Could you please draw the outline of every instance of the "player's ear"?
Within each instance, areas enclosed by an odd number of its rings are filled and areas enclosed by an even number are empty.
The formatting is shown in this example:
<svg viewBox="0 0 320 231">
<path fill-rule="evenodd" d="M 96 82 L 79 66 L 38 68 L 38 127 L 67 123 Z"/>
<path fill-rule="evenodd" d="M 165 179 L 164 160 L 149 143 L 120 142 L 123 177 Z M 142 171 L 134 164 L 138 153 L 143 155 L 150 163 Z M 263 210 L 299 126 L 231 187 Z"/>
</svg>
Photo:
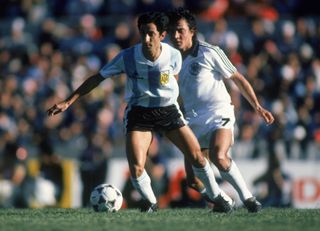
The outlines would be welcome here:
<svg viewBox="0 0 320 231">
<path fill-rule="evenodd" d="M 164 40 L 165 36 L 166 38 L 167 32 L 165 31 L 160 34 L 160 39 L 161 41 Z"/>
<path fill-rule="evenodd" d="M 191 28 L 193 29 L 190 29 L 190 31 L 192 34 L 192 36 L 194 36 L 196 32 L 195 29 Z"/>
</svg>

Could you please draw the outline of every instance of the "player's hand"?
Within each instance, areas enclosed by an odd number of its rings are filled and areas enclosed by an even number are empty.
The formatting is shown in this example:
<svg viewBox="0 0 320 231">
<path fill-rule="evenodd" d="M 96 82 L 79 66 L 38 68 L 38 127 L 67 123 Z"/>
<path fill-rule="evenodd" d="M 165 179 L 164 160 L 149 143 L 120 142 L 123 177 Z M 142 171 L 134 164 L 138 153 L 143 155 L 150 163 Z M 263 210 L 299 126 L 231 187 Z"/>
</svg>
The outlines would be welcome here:
<svg viewBox="0 0 320 231">
<path fill-rule="evenodd" d="M 66 110 L 70 105 L 70 104 L 66 102 L 62 102 L 57 104 L 56 104 L 47 110 L 47 112 L 48 116 L 52 116 L 62 112 Z"/>
<path fill-rule="evenodd" d="M 272 114 L 272 113 L 265 109 L 261 107 L 261 109 L 260 107 L 257 111 L 258 113 L 264 120 L 268 125 L 272 124 L 274 122 L 274 118 Z"/>
</svg>

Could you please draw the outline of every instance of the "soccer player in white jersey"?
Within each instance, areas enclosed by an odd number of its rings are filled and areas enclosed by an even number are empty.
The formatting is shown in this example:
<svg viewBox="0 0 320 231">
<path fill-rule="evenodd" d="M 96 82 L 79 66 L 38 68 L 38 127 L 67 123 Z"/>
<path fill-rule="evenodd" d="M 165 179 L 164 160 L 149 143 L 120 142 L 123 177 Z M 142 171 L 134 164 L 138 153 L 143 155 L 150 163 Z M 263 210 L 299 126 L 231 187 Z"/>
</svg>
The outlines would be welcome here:
<svg viewBox="0 0 320 231">
<path fill-rule="evenodd" d="M 241 199 L 249 212 L 257 212 L 261 209 L 261 205 L 248 189 L 244 180 L 236 164 L 232 159 L 230 153 L 230 149 L 233 143 L 233 129 L 235 121 L 234 108 L 229 94 L 224 83 L 224 79 L 232 80 L 257 113 L 262 117 L 267 124 L 273 123 L 274 119 L 272 114 L 261 106 L 252 87 L 242 74 L 240 74 L 221 49 L 217 46 L 213 46 L 207 43 L 198 41 L 196 36 L 197 30 L 196 21 L 194 17 L 189 11 L 182 8 L 179 8 L 169 13 L 171 27 L 169 30 L 170 39 L 174 47 L 181 51 L 183 59 L 182 69 L 179 75 L 180 96 L 182 98 L 186 121 L 197 137 L 204 155 L 208 157 L 215 164 L 223 178 L 229 182 L 237 191 Z M 188 185 L 196 189 L 204 195 L 206 190 L 190 169 L 190 164 L 185 160 Z M 216 210 L 221 210 L 218 206 Z"/>
<path fill-rule="evenodd" d="M 161 42 L 165 37 L 169 20 L 165 13 L 150 12 L 141 15 L 138 19 L 138 27 L 141 38 L 141 43 L 122 51 L 96 74 L 90 77 L 86 80 L 66 99 L 48 109 L 48 115 L 50 116 L 64 111 L 80 97 L 88 93 L 96 87 L 100 82 L 109 77 L 116 76 L 121 73 L 126 73 L 127 79 L 125 96 L 127 103 L 124 120 L 126 136 L 126 151 L 128 163 L 131 175 L 131 180 L 133 185 L 145 201 L 145 205 L 140 210 L 146 212 L 153 212 L 157 210 L 157 201 L 151 186 L 151 181 L 149 176 L 145 169 L 145 164 L 149 147 L 153 137 L 153 132 L 161 132 L 179 148 L 191 164 L 195 175 L 203 182 L 206 187 L 210 199 L 221 205 L 227 211 L 231 210 L 232 199 L 222 192 L 215 180 L 213 171 L 210 167 L 209 163 L 202 155 L 199 143 L 192 131 L 186 124 L 177 102 L 177 98 L 179 93 L 179 89 L 176 78 L 181 68 L 182 59 L 179 51 L 167 44 Z"/>
</svg>

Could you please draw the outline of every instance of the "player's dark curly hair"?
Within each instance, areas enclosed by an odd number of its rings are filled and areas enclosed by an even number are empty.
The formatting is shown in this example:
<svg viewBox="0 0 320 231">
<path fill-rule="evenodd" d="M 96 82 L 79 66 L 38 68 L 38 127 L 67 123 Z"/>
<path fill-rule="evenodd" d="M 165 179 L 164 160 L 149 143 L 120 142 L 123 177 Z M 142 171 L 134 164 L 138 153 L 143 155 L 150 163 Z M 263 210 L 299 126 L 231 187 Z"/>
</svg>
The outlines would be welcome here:
<svg viewBox="0 0 320 231">
<path fill-rule="evenodd" d="M 167 12 L 170 22 L 170 27 L 172 27 L 176 25 L 177 21 L 182 20 L 180 19 L 185 19 L 189 27 L 189 29 L 195 32 L 194 35 L 193 39 L 196 39 L 197 29 L 197 25 L 195 17 L 190 11 L 184 8 L 180 7 L 168 12 Z"/>
<path fill-rule="evenodd" d="M 161 33 L 167 30 L 169 22 L 169 18 L 167 15 L 167 14 L 160 12 L 148 12 L 140 15 L 138 19 L 138 29 L 140 30 L 141 25 L 144 25 L 150 23 L 154 23 L 156 26 L 158 31 Z"/>
</svg>

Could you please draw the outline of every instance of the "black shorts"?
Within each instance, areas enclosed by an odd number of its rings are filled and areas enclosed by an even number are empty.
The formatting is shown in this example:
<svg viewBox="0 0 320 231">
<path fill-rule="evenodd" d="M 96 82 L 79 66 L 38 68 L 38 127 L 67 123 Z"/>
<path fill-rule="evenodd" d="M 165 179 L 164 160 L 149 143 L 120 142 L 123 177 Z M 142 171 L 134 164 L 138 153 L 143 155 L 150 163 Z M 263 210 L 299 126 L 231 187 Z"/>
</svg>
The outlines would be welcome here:
<svg viewBox="0 0 320 231">
<path fill-rule="evenodd" d="M 150 131 L 163 132 L 173 130 L 185 126 L 185 123 L 180 112 L 175 105 L 165 107 L 149 108 L 138 106 L 134 106 L 130 108 L 128 106 L 126 109 L 126 115 L 124 119 L 124 122 L 126 133 L 130 131 Z"/>
</svg>

